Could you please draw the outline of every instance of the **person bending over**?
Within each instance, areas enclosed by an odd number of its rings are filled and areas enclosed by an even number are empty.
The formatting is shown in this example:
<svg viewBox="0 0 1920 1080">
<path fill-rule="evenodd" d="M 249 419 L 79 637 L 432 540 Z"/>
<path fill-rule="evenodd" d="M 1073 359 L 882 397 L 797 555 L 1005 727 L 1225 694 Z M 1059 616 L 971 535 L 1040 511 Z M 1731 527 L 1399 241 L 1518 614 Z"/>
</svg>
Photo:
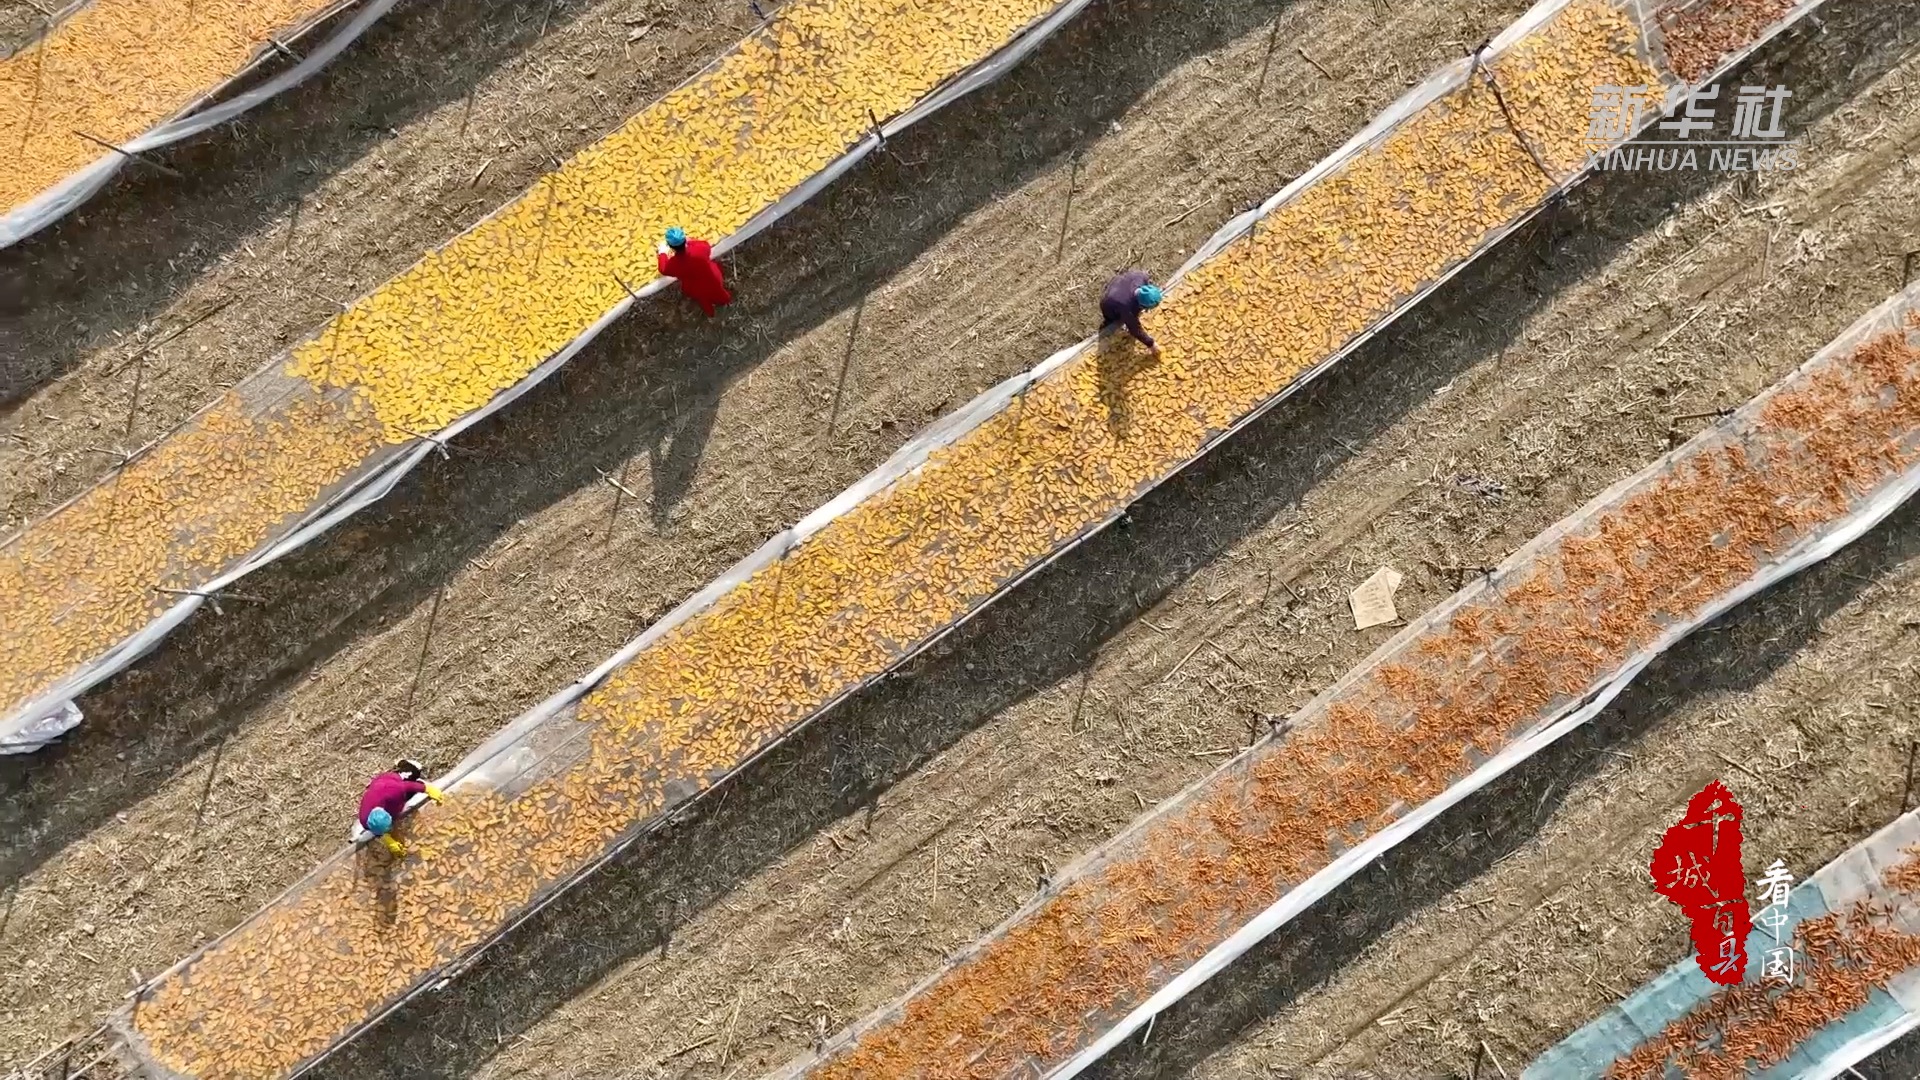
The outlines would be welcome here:
<svg viewBox="0 0 1920 1080">
<path fill-rule="evenodd" d="M 358 814 L 358 823 L 369 832 L 380 839 L 390 853 L 397 857 L 405 854 L 405 848 L 389 834 L 397 819 L 404 813 L 411 798 L 417 794 L 423 794 L 438 804 L 445 796 L 440 789 L 426 782 L 421 764 L 411 759 L 403 758 L 389 771 L 377 775 L 370 780 L 361 799 Z"/>
</svg>

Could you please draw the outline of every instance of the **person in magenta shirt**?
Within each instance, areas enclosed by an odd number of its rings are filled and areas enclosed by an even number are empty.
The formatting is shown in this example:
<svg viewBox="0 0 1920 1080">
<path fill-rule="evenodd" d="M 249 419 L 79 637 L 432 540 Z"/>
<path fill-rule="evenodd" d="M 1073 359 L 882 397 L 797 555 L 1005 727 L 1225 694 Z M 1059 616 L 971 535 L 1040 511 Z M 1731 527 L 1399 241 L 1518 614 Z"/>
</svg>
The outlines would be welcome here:
<svg viewBox="0 0 1920 1080">
<path fill-rule="evenodd" d="M 676 226 L 666 232 L 666 242 L 658 248 L 658 265 L 660 274 L 678 279 L 683 293 L 701 307 L 709 317 L 716 315 L 717 307 L 731 303 L 732 295 L 725 286 L 721 269 L 712 257 L 710 244 L 703 240 L 689 239 L 684 230 Z"/>
<path fill-rule="evenodd" d="M 415 794 L 423 794 L 438 803 L 445 797 L 440 789 L 425 781 L 423 769 L 417 761 L 402 758 L 393 770 L 376 775 L 370 780 L 360 801 L 357 820 L 362 827 L 379 838 L 394 856 L 404 855 L 406 849 L 389 833 Z"/>
</svg>

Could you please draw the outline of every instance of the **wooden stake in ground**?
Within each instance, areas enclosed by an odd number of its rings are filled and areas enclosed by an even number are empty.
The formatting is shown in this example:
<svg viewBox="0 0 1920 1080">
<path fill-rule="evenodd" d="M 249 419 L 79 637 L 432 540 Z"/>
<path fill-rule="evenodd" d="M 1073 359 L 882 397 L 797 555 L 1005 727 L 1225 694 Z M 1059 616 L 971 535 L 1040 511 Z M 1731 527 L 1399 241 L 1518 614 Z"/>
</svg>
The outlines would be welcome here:
<svg viewBox="0 0 1920 1080">
<path fill-rule="evenodd" d="M 1064 202 L 1063 212 L 1056 252 L 1056 263 L 1060 262 L 1063 257 L 1070 219 L 1072 201 L 1077 185 L 1077 178 L 1080 161 L 1077 149 L 1070 156 L 1070 169 Z"/>
<path fill-rule="evenodd" d="M 1254 98 L 1257 104 L 1261 97 L 1268 74 L 1273 56 L 1277 46 L 1277 40 L 1280 27 L 1280 14 L 1276 13 L 1270 32 L 1264 56 L 1256 83 Z"/>
<path fill-rule="evenodd" d="M 136 373 L 126 418 L 123 429 L 123 441 L 130 439 L 134 425 L 144 376 L 145 358 L 148 350 L 142 350 L 137 362 Z"/>
<path fill-rule="evenodd" d="M 148 166 L 176 179 L 182 179 L 184 174 L 141 153 L 127 150 L 119 146 L 76 129 L 72 133 L 76 136 L 119 154 L 124 157 Z"/>
<path fill-rule="evenodd" d="M 1483 1038 L 1480 1042 L 1481 1049 L 1492 1062 L 1503 1080 L 1511 1080 L 1496 1054 L 1492 1050 Z"/>
<path fill-rule="evenodd" d="M 1332 72 L 1306 52 L 1303 46 L 1297 46 L 1296 50 L 1300 56 L 1330 81 L 1336 81 L 1335 77 Z"/>
<path fill-rule="evenodd" d="M 296 194 L 290 211 L 286 238 L 283 247 L 283 257 L 290 256 L 291 246 L 298 226 L 300 213 L 303 205 L 303 195 Z"/>
<path fill-rule="evenodd" d="M 1901 813 L 1904 814 L 1909 809 L 1913 785 L 1916 753 L 1920 751 L 1920 740 L 1911 742 L 1907 761 L 1905 782 L 1901 804 Z"/>
<path fill-rule="evenodd" d="M 601 471 L 601 477 L 614 487 L 615 491 L 610 517 L 607 538 L 611 539 L 616 525 L 622 497 L 631 494 L 625 483 L 633 460 L 630 458 L 624 463 L 618 480 Z"/>
<path fill-rule="evenodd" d="M 551 210 L 554 202 L 554 190 L 556 178 L 550 177 L 546 184 L 547 197 L 543 206 L 540 224 L 540 229 L 532 272 L 537 277 L 544 252 L 544 247 Z"/>
<path fill-rule="evenodd" d="M 1012 438 L 1013 446 L 1017 450 L 1020 444 L 1021 423 L 1023 419 L 1026 396 L 1036 380 L 1031 379 L 1014 394 L 1014 409 L 1012 423 Z"/>
<path fill-rule="evenodd" d="M 211 789 L 231 733 L 221 735 L 211 759 L 196 811 L 191 835 L 196 838 L 204 822 L 204 814 L 210 798 Z"/>
<path fill-rule="evenodd" d="M 834 435 L 849 375 L 858 333 L 860 328 L 868 296 L 862 295 L 856 306 L 853 316 L 826 428 L 826 437 L 830 441 Z"/>
<path fill-rule="evenodd" d="M 1551 186 L 1557 186 L 1557 180 L 1549 170 L 1516 120 L 1492 71 L 1484 65 L 1483 53 L 1491 44 L 1490 38 L 1472 53 L 1472 67 L 1469 74 L 1470 86 L 1472 77 L 1477 74 L 1483 79 L 1494 95 L 1497 104 L 1509 128 L 1534 165 Z"/>
<path fill-rule="evenodd" d="M 773 617 L 777 619 L 779 612 L 779 605 L 784 584 L 784 576 L 788 563 L 788 557 L 798 545 L 799 539 L 797 535 L 790 535 L 788 544 L 778 557 L 778 567 L 773 595 L 771 603 Z"/>
<path fill-rule="evenodd" d="M 24 148 L 33 132 L 33 121 L 37 114 L 37 108 L 41 95 L 44 78 L 45 60 L 48 49 L 40 48 L 35 50 L 35 81 L 27 112 L 26 123 L 21 125 L 22 137 L 20 145 Z M 51 18 L 48 19 L 49 29 L 51 28 Z"/>
<path fill-rule="evenodd" d="M 437 617 L 437 613 L 442 602 L 447 585 L 444 580 L 434 595 L 414 673 L 403 711 L 410 712 L 414 702 Z"/>
</svg>

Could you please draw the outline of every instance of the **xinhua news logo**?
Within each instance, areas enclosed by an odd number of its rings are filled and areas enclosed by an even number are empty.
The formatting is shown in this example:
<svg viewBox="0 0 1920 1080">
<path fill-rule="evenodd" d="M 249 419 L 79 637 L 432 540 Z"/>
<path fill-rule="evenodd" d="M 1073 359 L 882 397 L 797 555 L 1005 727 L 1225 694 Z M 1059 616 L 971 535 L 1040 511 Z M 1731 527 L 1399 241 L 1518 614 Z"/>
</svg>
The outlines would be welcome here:
<svg viewBox="0 0 1920 1080">
<path fill-rule="evenodd" d="M 1801 166 L 1798 143 L 1790 141 L 1782 119 L 1792 92 L 1784 86 L 1740 86 L 1731 97 L 1732 118 L 1724 133 L 1721 127 L 1722 87 L 1716 84 L 1695 89 L 1677 88 L 1670 91 L 1660 86 L 1600 86 L 1593 91 L 1588 128 L 1589 167 L 1609 171 L 1697 171 L 1764 172 L 1793 170 Z M 1648 134 L 1662 133 L 1665 137 L 1633 139 L 1645 119 L 1654 115 L 1665 116 Z"/>
</svg>

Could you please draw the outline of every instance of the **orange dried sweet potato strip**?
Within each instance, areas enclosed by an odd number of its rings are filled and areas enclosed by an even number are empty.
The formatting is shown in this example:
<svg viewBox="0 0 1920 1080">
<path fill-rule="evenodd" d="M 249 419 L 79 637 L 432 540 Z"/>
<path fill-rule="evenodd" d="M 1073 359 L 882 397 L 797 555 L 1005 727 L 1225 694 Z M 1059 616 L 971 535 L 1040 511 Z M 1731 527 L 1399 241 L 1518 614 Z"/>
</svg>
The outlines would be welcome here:
<svg viewBox="0 0 1920 1080">
<path fill-rule="evenodd" d="M 1164 354 L 1152 363 L 1119 339 L 1076 357 L 902 481 L 844 515 L 622 666 L 578 708 L 587 747 L 579 761 L 511 796 L 469 788 L 404 823 L 410 856 L 396 867 L 340 860 L 157 983 L 133 1018 L 148 1053 L 170 1068 L 204 1078 L 276 1074 L 323 1050 L 451 959 L 464 955 L 688 792 L 708 785 L 930 636 L 1197 453 L 1213 438 L 1403 303 L 1544 197 L 1550 184 L 1507 126 L 1495 97 L 1480 85 L 1445 96 L 1269 217 L 1260 229 L 1188 276 L 1151 318 Z M 1608 3 L 1585 0 L 1493 61 L 1505 95 L 1545 161 L 1567 170 L 1584 154 L 1590 81 L 1630 85 L 1660 81 L 1636 55 L 1637 28 Z M 1000 1017 L 1011 1046 L 1046 1038 L 1019 1017 Z M 1111 926 L 1124 943 L 1143 934 L 1120 908 Z M 1116 993 L 1133 972 L 1116 965 L 1099 979 Z M 1394 733 L 1369 731 L 1361 741 L 1390 747 Z M 1376 815 L 1385 809 L 1348 792 L 1349 803 Z M 1077 954 L 1065 946 L 1048 955 L 1069 966 Z M 1166 895 L 1149 877 L 1137 895 Z M 295 970 L 275 957 L 313 958 Z M 379 411 L 412 406 L 397 394 Z"/>
<path fill-rule="evenodd" d="M 0 215 L 24 203 L 105 154 L 101 146 L 74 133 L 80 131 L 117 146 L 145 132 L 190 106 L 245 69 L 268 39 L 327 10 L 338 0 L 92 0 L 35 42 L 0 62 L 0 151 L 9 165 L 0 171 Z"/>
<path fill-rule="evenodd" d="M 1655 476 L 1578 517 L 1584 524 L 1507 568 L 1493 588 L 1466 596 L 1460 609 L 1311 707 L 1286 741 L 1257 748 L 1106 849 L 1056 895 L 1012 923 L 805 1074 L 820 1080 L 886 1076 L 1001 1077 L 1058 1065 L 1364 835 L 1465 778 L 1484 754 L 1551 718 L 1664 634 L 1752 577 L 1764 562 L 1853 511 L 1859 499 L 1920 465 L 1920 353 L 1909 322 L 1799 374 L 1759 409 L 1749 409 L 1738 436 L 1713 433 L 1689 445 Z M 1906 967 L 1915 953 L 1890 937 L 1865 934 L 1844 947 Z M 1502 625 L 1498 652 L 1474 665 L 1487 646 L 1484 626 Z M 1836 991 L 1831 1008 L 1844 1008 L 1853 991 Z"/>
<path fill-rule="evenodd" d="M 1705 3 L 1670 10 L 1659 19 L 1664 43 L 1671 65 L 1680 76 L 1690 82 L 1695 82 L 1706 76 L 1723 57 L 1745 46 L 1792 9 L 1798 0 L 1710 0 Z"/>
<path fill-rule="evenodd" d="M 396 454 L 393 448 L 475 412 L 583 334 L 633 288 L 655 280 L 654 246 L 671 224 L 708 239 L 728 236 L 867 137 L 872 117 L 902 114 L 942 83 L 999 50 L 1061 0 L 791 0 L 753 37 L 551 174 L 516 201 L 355 303 L 314 335 L 234 389 L 233 401 L 194 418 L 124 470 L 0 544 L 0 721 L 38 700 L 151 623 L 176 598 L 155 588 L 195 589 L 220 577 L 283 536 L 302 515 Z M 265 405 L 287 395 L 357 401 L 348 417 L 314 423 Z M 272 439 L 255 438 L 255 424 L 272 427 Z M 257 491 L 272 492 L 268 505 L 253 504 Z"/>
<path fill-rule="evenodd" d="M 1827 915 L 1801 922 L 1794 930 L 1796 981 L 1790 985 L 1756 981 L 1722 989 L 1611 1064 L 1606 1080 L 1661 1080 L 1677 1069 L 1685 1076 L 1710 1080 L 1735 1080 L 1784 1062 L 1816 1032 L 1865 1005 L 1873 988 L 1884 988 L 1896 977 L 1920 967 L 1920 937 L 1889 923 L 1889 901 L 1911 911 L 1920 901 L 1920 854 L 1910 847 L 1907 858 L 1884 872 L 1880 882 L 1895 894 L 1886 900 L 1868 897 Z"/>
</svg>

